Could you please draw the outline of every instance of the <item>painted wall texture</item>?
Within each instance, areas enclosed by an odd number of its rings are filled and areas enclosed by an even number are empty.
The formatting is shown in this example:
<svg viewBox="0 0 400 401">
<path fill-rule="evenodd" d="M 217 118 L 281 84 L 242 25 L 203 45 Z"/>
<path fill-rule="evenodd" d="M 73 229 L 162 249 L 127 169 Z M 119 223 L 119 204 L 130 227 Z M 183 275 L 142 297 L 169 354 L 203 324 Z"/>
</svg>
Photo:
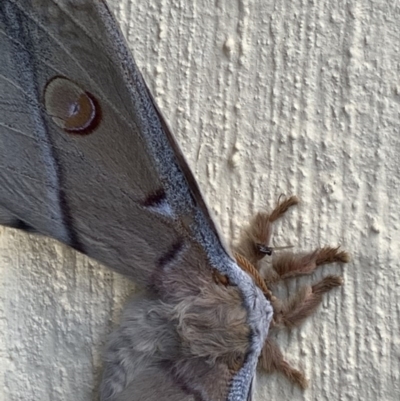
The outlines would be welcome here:
<svg viewBox="0 0 400 401">
<path fill-rule="evenodd" d="M 310 381 L 310 388 L 303 393 L 279 375 L 259 375 L 255 400 L 400 400 L 400 394 L 400 86 L 400 6 L 397 1 L 257 0 L 109 0 L 147 82 L 174 131 L 226 238 L 237 241 L 241 227 L 256 210 L 273 206 L 280 194 L 297 194 L 303 202 L 279 224 L 274 239 L 275 245 L 294 245 L 296 250 L 310 250 L 323 245 L 341 245 L 352 253 L 353 261 L 347 267 L 327 266 L 312 276 L 288 282 L 278 294 L 285 296 L 304 283 L 320 279 L 323 275 L 341 273 L 345 279 L 344 286 L 328 295 L 316 314 L 297 330 L 279 333 L 278 340 L 288 360 L 305 371 Z M 101 371 L 101 355 L 107 336 L 117 323 L 122 306 L 135 286 L 122 277 L 53 241 L 7 229 L 0 229 L 0 401 L 96 400 Z"/>
</svg>

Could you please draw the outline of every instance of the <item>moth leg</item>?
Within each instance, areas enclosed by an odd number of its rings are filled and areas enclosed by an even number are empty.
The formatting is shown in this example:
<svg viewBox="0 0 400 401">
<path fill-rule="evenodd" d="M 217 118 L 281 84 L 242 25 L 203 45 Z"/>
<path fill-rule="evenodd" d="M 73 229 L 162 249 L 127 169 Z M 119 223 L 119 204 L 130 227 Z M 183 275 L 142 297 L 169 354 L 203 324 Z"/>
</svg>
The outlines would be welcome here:
<svg viewBox="0 0 400 401">
<path fill-rule="evenodd" d="M 340 276 L 330 275 L 311 286 L 304 286 L 295 294 L 286 300 L 278 300 L 274 302 L 274 325 L 276 326 L 292 328 L 299 326 L 302 322 L 314 312 L 322 301 L 323 295 L 333 289 L 343 284 L 343 280 Z"/>
<path fill-rule="evenodd" d="M 263 350 L 263 356 L 260 364 L 267 372 L 273 370 L 279 371 L 283 374 L 293 383 L 298 385 L 304 389 L 307 384 L 307 382 L 303 373 L 292 367 L 288 362 L 284 360 L 282 354 L 277 345 L 271 339 L 272 332 L 284 327 L 291 329 L 298 326 L 317 309 L 322 300 L 324 294 L 344 283 L 340 276 L 331 275 L 310 286 L 304 286 L 292 296 L 285 300 L 281 300 L 276 298 L 271 302 L 274 309 L 274 315 L 272 325 L 273 330 L 269 334 Z M 346 252 L 341 251 L 337 248 L 325 247 L 308 254 L 300 256 L 291 254 L 286 254 L 278 256 L 273 262 L 271 271 L 272 270 L 276 276 L 270 275 L 265 284 L 268 284 L 300 275 L 308 274 L 312 273 L 315 269 L 324 264 L 336 262 L 349 262 L 349 256 Z M 273 360 L 268 364 L 265 362 L 268 358 Z"/>
<path fill-rule="evenodd" d="M 291 329 L 299 325 L 316 310 L 322 300 L 323 294 L 342 284 L 342 277 L 331 275 L 312 285 L 304 286 L 292 296 L 285 300 L 281 300 L 275 297 L 270 289 L 272 285 L 280 281 L 301 275 L 310 274 L 322 265 L 336 262 L 347 263 L 350 259 L 348 254 L 337 247 L 324 247 L 309 253 L 298 255 L 289 252 L 281 253 L 274 253 L 270 268 L 264 272 L 261 278 L 259 262 L 267 255 L 272 255 L 273 249 L 270 245 L 273 223 L 285 214 L 289 208 L 295 205 L 299 202 L 297 197 L 294 196 L 278 200 L 276 208 L 270 213 L 257 213 L 242 238 L 235 256 L 239 265 L 253 277 L 256 283 L 262 290 L 273 306 L 274 314 L 270 330 L 259 360 L 259 366 L 268 373 L 275 371 L 280 372 L 293 383 L 305 389 L 308 383 L 304 373 L 293 367 L 284 358 L 278 346 L 272 338 L 276 330 L 283 328 Z"/>
<path fill-rule="evenodd" d="M 279 347 L 272 338 L 272 333 L 278 329 L 285 327 L 291 329 L 299 325 L 316 310 L 322 300 L 323 294 L 342 284 L 342 278 L 338 276 L 328 276 L 312 286 L 304 286 L 295 294 L 287 300 L 280 300 L 274 297 L 272 303 L 274 310 L 273 322 L 271 324 L 270 332 L 264 345 L 258 365 L 268 373 L 276 371 L 284 375 L 289 381 L 303 389 L 307 388 L 308 382 L 303 372 L 291 366 L 291 364 L 285 360 L 283 355 Z"/>
<path fill-rule="evenodd" d="M 285 214 L 289 208 L 299 203 L 297 196 L 289 196 L 291 197 L 280 198 L 276 206 L 271 213 L 259 212 L 252 219 L 248 228 L 242 237 L 238 247 L 238 252 L 249 260 L 255 267 L 261 259 L 267 255 L 271 255 L 273 250 L 270 246 L 270 242 L 272 234 L 273 223 Z"/>
<path fill-rule="evenodd" d="M 278 346 L 271 338 L 267 338 L 265 343 L 261 354 L 259 360 L 259 366 L 268 373 L 271 373 L 275 371 L 279 372 L 287 378 L 294 384 L 299 386 L 303 389 L 307 388 L 308 382 L 304 374 L 300 371 L 294 368 L 285 360 L 281 351 Z"/>
<path fill-rule="evenodd" d="M 324 247 L 307 254 L 299 255 L 287 252 L 283 253 L 275 254 L 272 260 L 272 268 L 265 272 L 263 275 L 267 285 L 270 285 L 286 279 L 296 277 L 302 275 L 310 274 L 320 266 L 325 264 L 336 263 L 347 263 L 350 259 L 349 254 L 338 247 Z"/>
<path fill-rule="evenodd" d="M 306 286 L 300 289 L 297 293 L 285 300 L 275 300 L 273 304 L 274 308 L 274 320 L 275 324 L 285 326 L 291 328 L 298 326 L 309 316 L 313 313 L 321 302 L 323 294 L 341 285 L 343 281 L 340 276 L 330 275 L 311 286 Z M 267 286 L 279 281 L 305 274 L 309 274 L 316 270 L 320 265 L 337 262 L 346 263 L 350 260 L 347 252 L 331 247 L 324 247 L 311 253 L 299 256 L 290 253 L 282 254 L 274 258 L 271 269 L 263 275 Z"/>
</svg>

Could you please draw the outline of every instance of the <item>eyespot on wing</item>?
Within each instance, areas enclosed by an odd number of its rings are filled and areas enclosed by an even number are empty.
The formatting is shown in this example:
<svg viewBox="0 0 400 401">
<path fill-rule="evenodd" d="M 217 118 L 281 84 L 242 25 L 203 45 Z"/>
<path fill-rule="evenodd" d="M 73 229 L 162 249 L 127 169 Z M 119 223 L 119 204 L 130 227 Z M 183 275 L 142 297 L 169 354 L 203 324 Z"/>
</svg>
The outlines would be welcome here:
<svg viewBox="0 0 400 401">
<path fill-rule="evenodd" d="M 48 114 L 56 124 L 66 132 L 70 134 L 85 135 L 91 134 L 98 126 L 101 120 L 101 109 L 98 101 L 92 94 L 86 91 L 73 81 L 65 77 L 59 76 L 54 76 L 47 84 L 44 91 L 44 105 Z"/>
</svg>

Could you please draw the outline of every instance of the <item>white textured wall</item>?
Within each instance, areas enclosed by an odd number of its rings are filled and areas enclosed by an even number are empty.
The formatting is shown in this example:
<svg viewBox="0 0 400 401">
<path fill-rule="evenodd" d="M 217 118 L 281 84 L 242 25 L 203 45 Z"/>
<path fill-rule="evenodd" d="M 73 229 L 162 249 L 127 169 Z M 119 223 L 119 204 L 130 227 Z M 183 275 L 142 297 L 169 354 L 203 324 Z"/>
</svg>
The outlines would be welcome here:
<svg viewBox="0 0 400 401">
<path fill-rule="evenodd" d="M 300 330 L 281 334 L 279 341 L 287 357 L 297 366 L 302 366 L 311 381 L 310 389 L 303 393 L 278 375 L 260 377 L 256 400 L 400 400 L 400 266 L 399 262 L 400 160 L 400 9 L 397 1 L 197 0 L 113 0 L 111 4 L 141 68 L 161 108 L 169 120 L 225 235 L 236 240 L 241 227 L 254 211 L 266 205 L 271 207 L 281 193 L 298 195 L 303 202 L 278 228 L 276 244 L 294 244 L 299 251 L 327 244 L 341 244 L 352 253 L 354 260 L 348 267 L 325 267 L 324 273 L 343 272 L 346 286 L 326 297 L 321 308 Z M 121 306 L 134 287 L 123 278 L 52 241 L 1 228 L 0 238 L 0 401 L 95 400 L 101 367 L 100 356 L 105 339 L 117 320 Z M 309 280 L 302 279 L 288 284 L 284 293 Z M 319 272 L 312 277 L 316 280 L 323 275 Z"/>
</svg>

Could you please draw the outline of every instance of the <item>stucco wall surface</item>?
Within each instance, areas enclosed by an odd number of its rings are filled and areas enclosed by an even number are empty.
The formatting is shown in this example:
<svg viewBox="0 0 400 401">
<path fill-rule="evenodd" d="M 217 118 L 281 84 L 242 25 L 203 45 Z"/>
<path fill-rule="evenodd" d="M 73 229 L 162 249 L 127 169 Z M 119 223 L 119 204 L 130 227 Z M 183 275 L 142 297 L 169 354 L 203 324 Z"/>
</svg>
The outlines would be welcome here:
<svg viewBox="0 0 400 401">
<path fill-rule="evenodd" d="M 276 245 L 294 245 L 295 250 L 310 250 L 323 245 L 341 245 L 352 253 L 353 261 L 345 267 L 327 266 L 310 277 L 289 281 L 279 294 L 284 297 L 302 284 L 317 280 L 329 273 L 341 273 L 345 280 L 344 286 L 325 297 L 322 306 L 299 330 L 279 333 L 278 340 L 287 359 L 303 369 L 310 380 L 310 388 L 303 392 L 278 375 L 259 375 L 255 400 L 337 400 L 398 401 L 400 397 L 400 169 L 400 6 L 397 1 L 199 0 L 109 0 L 147 82 L 174 131 L 226 238 L 235 242 L 242 227 L 257 209 L 273 206 L 280 194 L 297 194 L 303 202 L 279 224 L 274 239 Z M 106 338 L 118 321 L 122 306 L 134 289 L 133 283 L 54 241 L 6 229 L 0 229 L 0 401 L 96 400 L 101 370 L 101 355 Z"/>
</svg>

